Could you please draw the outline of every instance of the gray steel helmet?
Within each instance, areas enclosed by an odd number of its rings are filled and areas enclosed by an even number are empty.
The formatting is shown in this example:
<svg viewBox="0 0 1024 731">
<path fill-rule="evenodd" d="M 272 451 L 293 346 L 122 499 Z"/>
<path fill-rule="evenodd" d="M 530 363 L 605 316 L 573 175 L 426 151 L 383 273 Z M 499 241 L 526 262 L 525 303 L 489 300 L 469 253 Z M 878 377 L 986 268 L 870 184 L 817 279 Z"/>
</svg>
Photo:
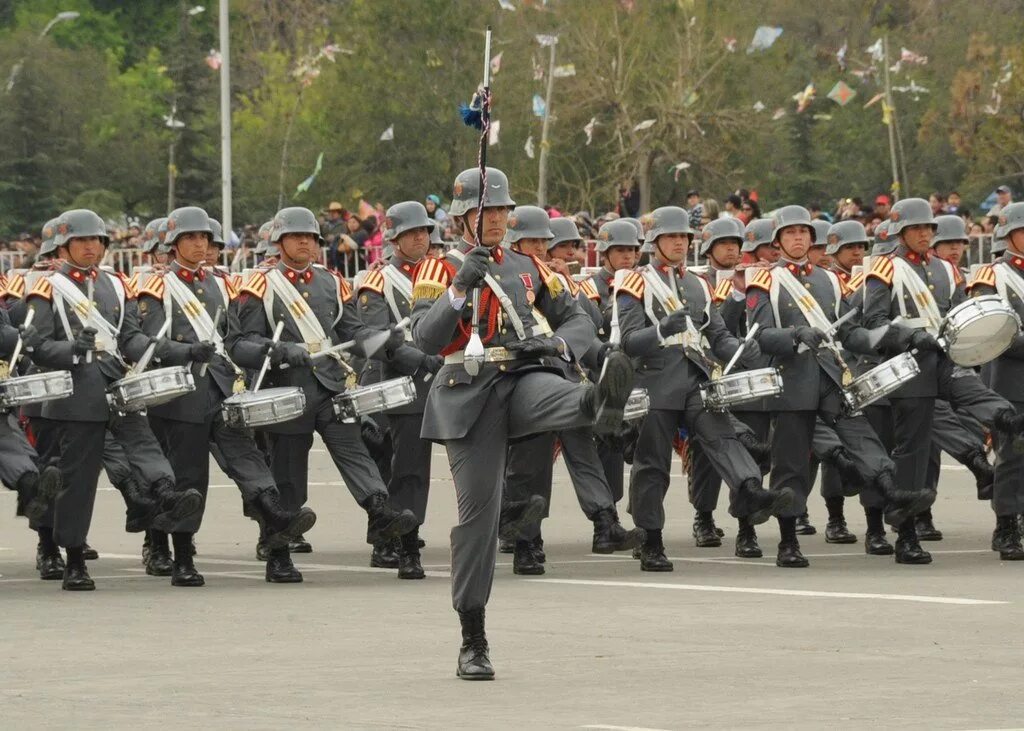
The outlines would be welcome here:
<svg viewBox="0 0 1024 731">
<path fill-rule="evenodd" d="M 169 214 L 166 223 L 167 233 L 163 243 L 170 248 L 180 235 L 186 233 L 207 233 L 212 239 L 213 233 L 208 214 L 201 207 L 189 206 L 176 209 Z"/>
<path fill-rule="evenodd" d="M 754 253 L 759 246 L 773 244 L 773 237 L 774 223 L 772 219 L 766 218 L 758 218 L 750 221 L 745 228 L 744 235 L 744 241 L 740 251 L 743 253 Z"/>
<path fill-rule="evenodd" d="M 105 246 L 109 245 L 109 237 L 103 220 L 93 211 L 86 209 L 74 209 L 62 213 L 58 218 L 54 240 L 54 247 L 65 246 L 72 238 L 93 237 L 99 237 Z"/>
<path fill-rule="evenodd" d="M 1020 228 L 1024 228 L 1024 202 L 1016 202 L 1008 205 L 1000 212 L 994 232 L 995 238 L 1004 239 L 1008 238 L 1010 233 L 1015 230 Z"/>
<path fill-rule="evenodd" d="M 960 216 L 946 214 L 936 217 L 936 232 L 930 244 L 933 248 L 937 243 L 962 241 L 966 243 L 969 239 L 966 223 Z"/>
<path fill-rule="evenodd" d="M 441 225 L 436 221 L 432 221 L 432 226 L 430 232 L 430 246 L 444 245 L 444 241 L 441 234 Z"/>
<path fill-rule="evenodd" d="M 141 249 L 144 253 L 152 254 L 157 246 L 162 243 L 161 229 L 161 225 L 166 223 L 168 217 L 161 217 L 152 220 L 147 224 L 143 232 L 142 238 Z M 162 233 L 166 234 L 166 228 L 165 226 Z"/>
<path fill-rule="evenodd" d="M 823 219 L 812 219 L 811 224 L 815 234 L 814 236 L 815 246 L 827 246 L 827 237 L 831 224 L 827 221 Z"/>
<path fill-rule="evenodd" d="M 626 219 L 616 219 L 605 223 L 600 228 L 597 235 L 597 253 L 604 253 L 613 247 L 620 246 L 638 248 L 640 244 L 637 238 L 635 226 Z"/>
<path fill-rule="evenodd" d="M 773 223 L 772 240 L 777 242 L 779 234 L 783 229 L 791 226 L 800 225 L 806 226 L 810 229 L 813 243 L 815 241 L 816 231 L 812 224 L 812 220 L 808 210 L 802 206 L 796 205 L 789 205 L 781 208 L 774 212 L 772 217 Z"/>
<path fill-rule="evenodd" d="M 559 244 L 569 242 L 582 241 L 582 237 L 575 222 L 568 218 L 564 217 L 560 217 L 550 220 L 550 229 L 554 236 L 548 243 L 548 248 L 550 249 Z"/>
<path fill-rule="evenodd" d="M 507 242 L 514 243 L 525 238 L 552 239 L 554 235 L 550 226 L 551 220 L 546 211 L 540 207 L 525 205 L 516 207 L 508 217 L 508 225 L 506 237 Z"/>
<path fill-rule="evenodd" d="M 933 229 L 937 226 L 931 206 L 927 200 L 920 198 L 907 198 L 897 202 L 891 209 L 889 231 L 890 236 L 895 237 L 901 233 L 904 228 L 914 225 L 931 225 Z"/>
<path fill-rule="evenodd" d="M 995 235 L 991 244 L 991 253 L 993 256 L 1004 253 L 1008 247 L 1008 241 L 1006 237 L 1002 237 Z"/>
<path fill-rule="evenodd" d="M 270 230 L 270 243 L 279 243 L 282 235 L 290 233 L 306 233 L 315 235 L 321 246 L 325 243 L 321 235 L 319 222 L 312 210 L 302 207 L 287 207 L 277 212 L 272 220 L 272 226 Z"/>
<path fill-rule="evenodd" d="M 226 245 L 223 235 L 223 228 L 220 222 L 210 217 L 210 226 L 212 230 L 212 243 L 223 249 Z"/>
<path fill-rule="evenodd" d="M 835 223 L 829 227 L 825 236 L 822 240 L 827 241 L 826 255 L 835 255 L 844 246 L 854 244 L 862 244 L 867 248 L 868 239 L 865 228 L 860 222 L 853 220 L 845 220 Z"/>
<path fill-rule="evenodd" d="M 471 168 L 461 172 L 456 178 L 453 184 L 453 199 L 448 211 L 449 215 L 456 216 L 461 216 L 470 210 L 477 208 L 479 196 L 479 168 Z M 484 207 L 515 207 L 515 203 L 510 196 L 508 178 L 501 170 L 491 167 L 487 167 L 487 191 L 485 192 Z"/>
<path fill-rule="evenodd" d="M 695 232 L 690 225 L 688 212 L 684 208 L 673 206 L 665 206 L 656 209 L 643 217 L 644 243 L 654 244 L 658 236 L 665 234 L 685 234 L 690 236 L 691 242 Z"/>
<path fill-rule="evenodd" d="M 622 217 L 616 220 L 626 221 L 632 224 L 636 228 L 639 242 L 644 242 L 645 236 L 644 226 L 640 219 L 629 217 Z"/>
<path fill-rule="evenodd" d="M 744 240 L 745 227 L 738 218 L 729 217 L 711 221 L 703 227 L 700 235 L 701 241 L 699 254 L 703 256 L 707 254 L 716 243 L 728 240 L 733 240 L 742 247 Z"/>
<path fill-rule="evenodd" d="M 405 201 L 393 205 L 387 210 L 384 222 L 383 237 L 385 241 L 394 241 L 403 233 L 410 230 L 421 228 L 434 229 L 435 223 L 428 215 L 424 206 L 417 201 Z"/>
<path fill-rule="evenodd" d="M 895 251 L 898 245 L 898 240 L 891 236 L 891 222 L 887 220 L 879 223 L 874 230 L 875 242 L 871 249 L 871 256 L 886 255 Z"/>
<path fill-rule="evenodd" d="M 38 255 L 38 257 L 49 257 L 56 254 L 57 247 L 55 242 L 57 233 L 57 226 L 59 222 L 59 217 L 51 219 L 44 224 L 41 230 L 42 239 Z"/>
<path fill-rule="evenodd" d="M 159 244 L 156 250 L 159 253 L 163 253 L 165 254 L 170 253 L 171 249 L 166 243 L 167 227 L 167 219 L 163 217 L 158 227 L 158 231 L 157 235 Z"/>
<path fill-rule="evenodd" d="M 273 225 L 273 219 L 261 225 L 258 231 L 257 239 L 258 239 L 254 254 L 266 257 L 280 255 L 279 247 L 275 244 L 271 244 L 270 240 L 270 236 Z"/>
</svg>

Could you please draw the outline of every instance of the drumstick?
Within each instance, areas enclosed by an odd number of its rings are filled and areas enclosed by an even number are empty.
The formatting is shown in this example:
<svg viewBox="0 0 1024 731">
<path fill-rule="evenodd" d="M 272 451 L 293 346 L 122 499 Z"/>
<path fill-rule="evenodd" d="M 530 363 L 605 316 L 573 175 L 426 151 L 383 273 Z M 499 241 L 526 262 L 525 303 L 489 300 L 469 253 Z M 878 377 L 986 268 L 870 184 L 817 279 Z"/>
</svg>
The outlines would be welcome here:
<svg viewBox="0 0 1024 731">
<path fill-rule="evenodd" d="M 311 355 L 311 359 L 315 359 L 329 356 L 339 352 L 343 352 L 349 350 L 358 344 L 357 340 L 353 339 L 330 347 Z M 395 327 L 404 330 L 410 322 L 410 318 L 406 317 L 397 323 Z"/>
<path fill-rule="evenodd" d="M 728 375 L 739 359 L 748 342 L 752 339 L 760 327 L 759 323 L 754 323 L 750 328 L 734 354 L 725 367 L 722 374 L 723 376 Z"/>
<path fill-rule="evenodd" d="M 218 306 L 213 321 L 213 337 L 216 338 L 217 329 L 223 310 L 222 306 Z M 209 363 L 207 362 L 202 364 L 199 372 L 201 377 L 205 377 L 208 369 Z"/>
<path fill-rule="evenodd" d="M 828 329 L 823 333 L 828 341 L 833 341 L 833 336 L 844 323 L 854 317 L 861 311 L 855 307 L 832 323 Z M 802 342 L 797 349 L 797 353 L 802 353 L 808 351 L 808 346 Z"/>
<path fill-rule="evenodd" d="M 157 341 L 165 336 L 170 327 L 170 322 L 168 319 L 158 332 L 156 336 L 146 349 L 141 357 L 132 370 L 133 374 L 142 373 L 148 365 L 153 356 L 156 347 Z"/>
<path fill-rule="evenodd" d="M 17 367 L 17 362 L 20 356 L 23 345 L 23 338 L 20 331 L 17 343 L 10 360 L 10 367 L 8 377 L 13 373 Z M 31 326 L 31 323 L 34 317 L 35 311 L 34 309 L 29 309 L 24 321 L 23 326 L 26 329 Z"/>
<path fill-rule="evenodd" d="M 86 318 L 93 308 L 94 288 L 94 280 L 90 277 L 87 281 L 87 299 Z M 93 352 L 91 349 L 86 352 L 86 363 L 92 363 L 93 357 Z M 87 325 L 84 322 L 83 327 Z"/>
<path fill-rule="evenodd" d="M 252 389 L 253 392 L 258 391 L 265 375 L 270 364 L 272 347 L 268 351 L 265 357 L 260 371 Z M 278 342 L 284 329 L 284 321 L 280 320 L 276 325 L 271 342 L 275 346 Z"/>
</svg>

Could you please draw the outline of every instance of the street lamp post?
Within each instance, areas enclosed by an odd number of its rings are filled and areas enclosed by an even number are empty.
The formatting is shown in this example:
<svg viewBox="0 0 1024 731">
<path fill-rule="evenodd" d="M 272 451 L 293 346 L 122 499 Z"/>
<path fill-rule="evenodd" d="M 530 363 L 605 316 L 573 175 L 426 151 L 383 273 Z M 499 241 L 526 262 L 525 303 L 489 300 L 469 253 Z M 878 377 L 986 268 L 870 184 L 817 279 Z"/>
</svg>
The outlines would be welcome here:
<svg viewBox="0 0 1024 731">
<path fill-rule="evenodd" d="M 76 11 L 61 11 L 49 21 L 39 34 L 38 39 L 43 39 L 55 25 L 61 22 L 73 20 L 79 17 L 80 13 Z M 10 93 L 12 90 L 23 67 L 24 63 L 26 57 L 22 57 L 13 65 L 9 74 L 5 87 L 5 93 Z"/>
</svg>

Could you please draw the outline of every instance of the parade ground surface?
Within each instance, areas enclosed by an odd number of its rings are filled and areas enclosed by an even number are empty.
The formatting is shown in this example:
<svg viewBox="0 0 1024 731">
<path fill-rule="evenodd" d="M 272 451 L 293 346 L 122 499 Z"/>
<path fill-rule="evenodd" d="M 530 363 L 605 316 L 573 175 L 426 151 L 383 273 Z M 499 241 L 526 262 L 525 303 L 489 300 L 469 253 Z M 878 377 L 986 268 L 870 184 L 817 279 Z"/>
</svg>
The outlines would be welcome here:
<svg viewBox="0 0 1024 731">
<path fill-rule="evenodd" d="M 696 549 L 690 536 L 691 511 L 677 461 L 667 507 L 666 541 L 675 573 L 645 574 L 627 554 L 600 556 L 590 554 L 590 524 L 582 516 L 561 461 L 557 466 L 552 516 L 545 524 L 547 575 L 533 578 L 513 576 L 510 556 L 501 555 L 486 619 L 497 681 L 471 684 L 454 677 L 460 626 L 450 604 L 448 534 L 457 512 L 444 454 L 436 449 L 423 559 L 429 577 L 422 581 L 398 581 L 394 571 L 369 568 L 364 519 L 318 442 L 313 455 L 310 496 L 320 520 L 308 537 L 316 552 L 295 558 L 307 581 L 301 585 L 268 585 L 254 553 L 256 525 L 241 516 L 238 491 L 216 470 L 196 561 L 208 584 L 202 589 L 172 588 L 169 579 L 146 577 L 139 560 L 141 536 L 124 534 L 122 498 L 103 480 L 89 541 L 102 556 L 89 567 L 98 587 L 94 593 L 62 593 L 59 582 L 41 582 L 33 570 L 35 540 L 14 513 L 13 492 L 0 501 L 0 610 L 4 624 L 0 717 L 5 728 L 400 729 L 678 729 L 690 727 L 861 728 L 1004 729 L 1024 726 L 1024 695 L 1020 693 L 1024 616 L 1024 563 L 1003 563 L 988 548 L 994 518 L 988 506 L 975 500 L 971 475 L 958 466 L 946 466 L 934 516 L 946 540 L 928 544 L 936 561 L 925 567 L 897 566 L 891 557 L 866 557 L 862 545 L 832 546 L 824 542 L 825 510 L 820 496 L 812 497 L 811 516 L 820 534 L 800 539 L 812 566 L 802 571 L 774 567 L 777 526 L 768 523 L 760 532 L 764 560 L 733 559 L 734 523 L 722 509 L 717 517 L 728 534 L 721 549 Z M 862 540 L 864 518 L 858 507 L 848 505 L 849 524 Z"/>
</svg>

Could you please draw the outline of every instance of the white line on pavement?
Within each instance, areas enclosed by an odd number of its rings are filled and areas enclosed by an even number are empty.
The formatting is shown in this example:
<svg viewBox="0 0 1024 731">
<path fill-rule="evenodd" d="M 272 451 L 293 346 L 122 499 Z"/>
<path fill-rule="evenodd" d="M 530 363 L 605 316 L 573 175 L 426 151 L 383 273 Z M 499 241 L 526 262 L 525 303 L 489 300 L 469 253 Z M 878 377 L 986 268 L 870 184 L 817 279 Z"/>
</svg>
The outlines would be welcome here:
<svg viewBox="0 0 1024 731">
<path fill-rule="evenodd" d="M 869 599 L 957 605 L 1002 605 L 1010 602 L 966 598 L 887 594 L 819 591 L 741 587 L 688 584 L 592 580 L 559 579 L 525 579 L 529 582 L 568 585 L 663 589 L 732 593 L 743 593 L 767 595 L 847 599 Z"/>
<path fill-rule="evenodd" d="M 670 731 L 666 729 L 658 729 L 645 727 L 631 726 L 608 725 L 602 724 L 592 724 L 580 726 L 583 729 L 590 729 L 604 731 Z"/>
</svg>

